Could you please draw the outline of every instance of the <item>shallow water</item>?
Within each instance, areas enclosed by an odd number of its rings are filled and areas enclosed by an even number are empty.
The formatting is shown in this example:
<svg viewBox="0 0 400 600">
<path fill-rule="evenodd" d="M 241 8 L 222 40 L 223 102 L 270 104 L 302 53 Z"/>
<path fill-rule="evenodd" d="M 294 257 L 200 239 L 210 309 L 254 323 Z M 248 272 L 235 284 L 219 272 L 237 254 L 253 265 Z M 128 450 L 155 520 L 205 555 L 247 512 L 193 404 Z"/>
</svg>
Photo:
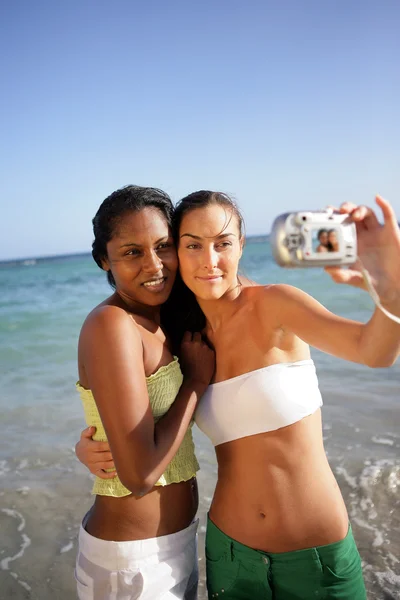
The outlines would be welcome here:
<svg viewBox="0 0 400 600">
<path fill-rule="evenodd" d="M 110 293 L 104 277 L 89 256 L 73 256 L 49 260 L 0 266 L 0 362 L 1 366 L 0 509 L 0 598 L 67 599 L 74 597 L 73 567 L 76 548 L 76 537 L 80 521 L 91 502 L 91 481 L 84 468 L 76 460 L 73 447 L 84 425 L 82 408 L 74 387 L 76 379 L 76 346 L 80 327 L 89 310 Z M 313 351 L 324 401 L 323 415 L 325 444 L 329 460 L 343 493 L 361 554 L 370 599 L 388 600 L 400 597 L 400 423 L 399 410 L 400 364 L 388 369 L 372 370 Z M 310 293 L 330 309 L 346 317 L 368 320 L 373 305 L 366 294 L 354 289 L 333 285 L 325 274 L 317 270 L 301 271 L 283 271 L 271 261 L 268 244 L 251 242 L 245 249 L 242 265 L 245 274 L 263 283 L 280 281 L 293 284 Z M 212 446 L 199 431 L 194 430 L 201 470 L 199 476 L 200 496 L 200 566 L 204 564 L 203 552 L 205 517 L 213 492 L 216 476 L 216 465 Z M 203 580 L 200 599 L 205 598 Z"/>
</svg>

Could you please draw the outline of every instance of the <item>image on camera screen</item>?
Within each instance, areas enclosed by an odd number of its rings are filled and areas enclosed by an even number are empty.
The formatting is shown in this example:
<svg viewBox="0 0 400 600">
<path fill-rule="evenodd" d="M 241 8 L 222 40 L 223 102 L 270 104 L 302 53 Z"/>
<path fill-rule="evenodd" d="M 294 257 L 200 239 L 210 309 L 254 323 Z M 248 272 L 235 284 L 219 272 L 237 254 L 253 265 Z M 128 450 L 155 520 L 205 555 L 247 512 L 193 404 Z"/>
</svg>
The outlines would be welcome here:
<svg viewBox="0 0 400 600">
<path fill-rule="evenodd" d="M 312 249 L 313 253 L 339 252 L 339 238 L 338 233 L 336 228 L 319 228 L 312 230 Z"/>
</svg>

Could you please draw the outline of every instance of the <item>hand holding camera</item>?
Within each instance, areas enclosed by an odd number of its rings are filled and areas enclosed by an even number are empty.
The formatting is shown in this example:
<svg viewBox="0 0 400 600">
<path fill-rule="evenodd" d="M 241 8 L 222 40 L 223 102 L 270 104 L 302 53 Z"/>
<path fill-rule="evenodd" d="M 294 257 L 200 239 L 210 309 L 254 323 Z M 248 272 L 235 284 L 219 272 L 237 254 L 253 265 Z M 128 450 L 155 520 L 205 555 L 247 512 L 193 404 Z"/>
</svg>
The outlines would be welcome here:
<svg viewBox="0 0 400 600">
<path fill-rule="evenodd" d="M 399 322 L 400 306 L 400 231 L 394 210 L 389 202 L 377 195 L 376 202 L 383 212 L 384 224 L 380 224 L 374 211 L 368 207 L 345 203 L 338 210 L 328 209 L 321 211 L 302 211 L 280 215 L 274 221 L 271 233 L 271 240 L 273 255 L 278 265 L 286 267 L 324 267 L 335 282 L 344 283 L 368 290 L 376 305 L 388 315 L 383 305 L 389 307 L 390 316 L 395 322 Z"/>
<path fill-rule="evenodd" d="M 285 213 L 276 218 L 273 224 L 271 234 L 271 241 L 274 258 L 279 265 L 285 267 L 320 267 L 353 264 L 357 258 L 357 240 L 356 227 L 349 214 L 336 212 L 332 208 L 321 211 L 302 211 L 295 213 Z"/>
<path fill-rule="evenodd" d="M 393 302 L 400 302 L 400 230 L 395 213 L 390 203 L 377 195 L 376 203 L 381 208 L 385 223 L 380 224 L 374 211 L 368 207 L 345 203 L 340 208 L 341 214 L 349 215 L 356 227 L 358 251 L 358 260 L 348 269 L 333 267 L 325 269 L 336 283 L 344 283 L 368 290 L 363 270 L 368 272 L 370 281 L 383 304 L 389 304 Z"/>
</svg>

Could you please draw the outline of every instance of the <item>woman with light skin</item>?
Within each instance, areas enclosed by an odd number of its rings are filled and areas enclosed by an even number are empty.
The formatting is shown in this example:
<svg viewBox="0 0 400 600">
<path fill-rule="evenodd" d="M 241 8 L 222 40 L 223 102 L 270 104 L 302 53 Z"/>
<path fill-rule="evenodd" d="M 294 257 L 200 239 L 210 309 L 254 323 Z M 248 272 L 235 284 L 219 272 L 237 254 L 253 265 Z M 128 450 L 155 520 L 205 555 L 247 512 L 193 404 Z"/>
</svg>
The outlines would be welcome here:
<svg viewBox="0 0 400 600">
<path fill-rule="evenodd" d="M 198 324 L 203 320 L 204 333 L 216 352 L 216 368 L 214 376 L 196 411 L 196 422 L 215 445 L 218 467 L 218 481 L 209 514 L 206 541 L 208 598 L 244 599 L 307 600 L 317 597 L 339 600 L 366 600 L 359 555 L 355 545 L 343 499 L 327 460 L 323 445 L 320 407 L 322 403 L 309 345 L 335 356 L 372 367 L 386 367 L 393 364 L 400 352 L 400 328 L 377 308 L 368 323 L 364 324 L 334 315 L 306 293 L 289 285 L 257 285 L 238 280 L 238 266 L 243 246 L 242 219 L 234 203 L 224 194 L 202 191 L 183 198 L 175 211 L 175 231 L 182 279 L 194 295 L 200 309 Z M 357 227 L 359 256 L 368 270 L 383 307 L 396 316 L 400 316 L 400 234 L 394 212 L 389 203 L 378 196 L 376 200 L 384 215 L 384 225 L 380 225 L 373 210 L 364 206 L 342 205 L 341 212 L 349 214 Z M 328 272 L 335 281 L 364 288 L 363 275 L 358 270 L 329 267 Z M 85 436 L 80 449 L 87 465 L 94 465 L 94 444 Z"/>
<path fill-rule="evenodd" d="M 83 324 L 79 339 L 78 356 L 79 381 L 77 387 L 82 399 L 88 425 L 95 426 L 101 448 L 108 442 L 119 474 L 105 481 L 96 478 L 93 490 L 95 503 L 84 519 L 79 534 L 79 546 L 75 572 L 78 596 L 82 600 L 116 600 L 130 598 L 146 600 L 177 599 L 196 600 L 198 581 L 196 523 L 198 500 L 196 481 L 197 464 L 191 433 L 191 422 L 198 401 L 211 379 L 215 364 L 214 353 L 202 340 L 200 334 L 184 334 L 181 349 L 181 363 L 184 377 L 168 336 L 168 312 L 162 320 L 162 310 L 172 291 L 178 266 L 171 228 L 173 206 L 167 194 L 154 188 L 129 186 L 111 194 L 101 205 L 93 221 L 94 237 L 92 257 L 105 272 L 115 292 L 91 311 Z"/>
</svg>

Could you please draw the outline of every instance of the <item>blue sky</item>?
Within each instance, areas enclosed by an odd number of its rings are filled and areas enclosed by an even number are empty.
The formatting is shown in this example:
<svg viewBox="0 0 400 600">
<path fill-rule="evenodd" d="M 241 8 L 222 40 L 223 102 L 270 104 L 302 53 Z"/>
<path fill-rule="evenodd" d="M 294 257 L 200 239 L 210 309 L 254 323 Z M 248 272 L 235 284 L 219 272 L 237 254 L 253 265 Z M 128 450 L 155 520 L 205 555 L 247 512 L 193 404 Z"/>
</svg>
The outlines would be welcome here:
<svg viewBox="0 0 400 600">
<path fill-rule="evenodd" d="M 195 2 L 74 0 L 66 2 L 17 0 L 0 5 L 0 72 L 2 92 L 0 100 L 0 203 L 0 259 L 89 251 L 92 239 L 91 220 L 101 201 L 115 189 L 129 183 L 162 187 L 176 200 L 195 189 L 219 189 L 234 194 L 243 210 L 249 234 L 267 233 L 275 215 L 287 210 L 317 208 L 347 200 L 370 204 L 377 192 L 390 199 L 400 217 L 400 3 L 396 0 L 353 0 L 209 1 Z"/>
</svg>

